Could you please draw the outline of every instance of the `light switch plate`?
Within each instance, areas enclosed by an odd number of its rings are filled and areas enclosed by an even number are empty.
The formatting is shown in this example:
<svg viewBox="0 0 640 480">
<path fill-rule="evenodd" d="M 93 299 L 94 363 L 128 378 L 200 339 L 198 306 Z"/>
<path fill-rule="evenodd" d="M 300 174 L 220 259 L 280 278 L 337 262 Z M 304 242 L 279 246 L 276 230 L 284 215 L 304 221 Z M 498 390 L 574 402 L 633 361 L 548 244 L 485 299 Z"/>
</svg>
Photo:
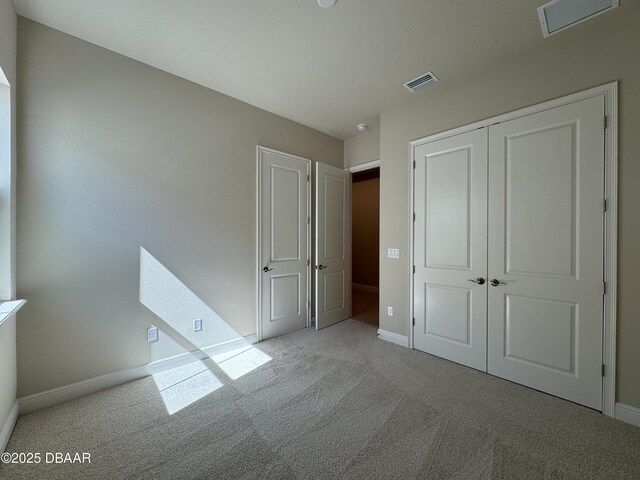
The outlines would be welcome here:
<svg viewBox="0 0 640 480">
<path fill-rule="evenodd" d="M 389 248 L 388 251 L 388 258 L 399 259 L 400 257 L 400 250 L 397 248 Z"/>
</svg>

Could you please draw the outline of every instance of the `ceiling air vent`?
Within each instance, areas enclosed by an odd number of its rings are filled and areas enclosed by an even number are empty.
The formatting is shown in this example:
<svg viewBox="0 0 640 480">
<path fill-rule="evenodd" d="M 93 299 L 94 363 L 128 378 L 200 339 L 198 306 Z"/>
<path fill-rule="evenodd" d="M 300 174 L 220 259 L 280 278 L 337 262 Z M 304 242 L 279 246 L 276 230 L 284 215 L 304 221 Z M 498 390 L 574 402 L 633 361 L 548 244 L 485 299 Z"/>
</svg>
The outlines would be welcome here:
<svg viewBox="0 0 640 480">
<path fill-rule="evenodd" d="M 420 76 L 404 84 L 404 87 L 408 89 L 409 91 L 414 92 L 430 84 L 437 82 L 438 78 L 431 72 L 427 72 L 427 73 Z"/>
<path fill-rule="evenodd" d="M 611 10 L 619 6 L 619 0 L 554 0 L 537 8 L 543 34 L 545 38 L 551 35 L 566 29 L 600 14 Z"/>
</svg>

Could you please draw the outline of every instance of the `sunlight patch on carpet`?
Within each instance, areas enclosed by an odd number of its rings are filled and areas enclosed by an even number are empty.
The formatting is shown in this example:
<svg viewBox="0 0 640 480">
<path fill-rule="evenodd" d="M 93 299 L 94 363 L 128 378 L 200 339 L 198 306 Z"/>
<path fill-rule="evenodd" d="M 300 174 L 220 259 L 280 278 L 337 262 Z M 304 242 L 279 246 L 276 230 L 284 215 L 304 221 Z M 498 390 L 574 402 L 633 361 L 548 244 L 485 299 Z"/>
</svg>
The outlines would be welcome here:
<svg viewBox="0 0 640 480">
<path fill-rule="evenodd" d="M 160 393 L 168 413 L 171 415 L 179 411 L 210 394 L 224 385 L 203 362 L 198 361 L 169 370 L 155 374 L 154 373 L 153 378 Z"/>
</svg>

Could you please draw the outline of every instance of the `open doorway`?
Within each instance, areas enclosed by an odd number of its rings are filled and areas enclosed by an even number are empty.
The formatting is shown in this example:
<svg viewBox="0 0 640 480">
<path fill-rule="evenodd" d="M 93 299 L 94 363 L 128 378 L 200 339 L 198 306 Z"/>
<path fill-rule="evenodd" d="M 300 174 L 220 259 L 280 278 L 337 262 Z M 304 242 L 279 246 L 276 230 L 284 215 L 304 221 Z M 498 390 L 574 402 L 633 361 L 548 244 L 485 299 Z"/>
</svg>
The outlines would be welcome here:
<svg viewBox="0 0 640 480">
<path fill-rule="evenodd" d="M 379 327 L 379 224 L 380 170 L 379 167 L 352 173 L 352 318 L 376 327 Z"/>
</svg>

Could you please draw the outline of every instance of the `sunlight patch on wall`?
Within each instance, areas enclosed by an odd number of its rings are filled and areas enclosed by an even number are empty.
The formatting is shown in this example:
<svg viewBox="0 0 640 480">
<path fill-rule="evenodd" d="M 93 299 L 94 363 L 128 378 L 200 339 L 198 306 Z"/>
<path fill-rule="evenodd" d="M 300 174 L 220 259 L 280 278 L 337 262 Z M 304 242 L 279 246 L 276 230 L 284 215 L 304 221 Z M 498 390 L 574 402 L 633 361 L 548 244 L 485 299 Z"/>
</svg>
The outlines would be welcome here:
<svg viewBox="0 0 640 480">
<path fill-rule="evenodd" d="M 161 371 L 154 367 L 147 369 L 152 375 L 170 415 L 203 398 L 231 381 L 236 380 L 270 361 L 271 357 L 255 347 L 240 335 L 212 309 L 145 249 L 140 246 L 140 301 L 161 320 L 155 323 L 161 333 L 158 341 L 150 345 L 152 363 L 164 364 L 168 356 L 174 369 Z M 193 332 L 193 319 L 202 319 L 203 331 Z"/>
<path fill-rule="evenodd" d="M 193 346 L 189 350 L 201 349 L 233 340 L 239 340 L 244 338 L 232 328 L 214 311 L 145 249 L 140 247 L 140 302 L 167 324 L 164 328 L 158 325 L 168 335 L 166 326 L 171 328 L 180 339 L 173 337 L 179 344 L 185 346 L 187 342 Z M 203 329 L 199 332 L 193 332 L 192 325 L 194 319 L 202 319 Z M 165 356 L 163 351 L 157 352 L 163 356 L 154 357 L 154 349 L 158 351 L 161 346 L 159 342 L 152 345 L 152 360 L 156 360 Z"/>
</svg>

